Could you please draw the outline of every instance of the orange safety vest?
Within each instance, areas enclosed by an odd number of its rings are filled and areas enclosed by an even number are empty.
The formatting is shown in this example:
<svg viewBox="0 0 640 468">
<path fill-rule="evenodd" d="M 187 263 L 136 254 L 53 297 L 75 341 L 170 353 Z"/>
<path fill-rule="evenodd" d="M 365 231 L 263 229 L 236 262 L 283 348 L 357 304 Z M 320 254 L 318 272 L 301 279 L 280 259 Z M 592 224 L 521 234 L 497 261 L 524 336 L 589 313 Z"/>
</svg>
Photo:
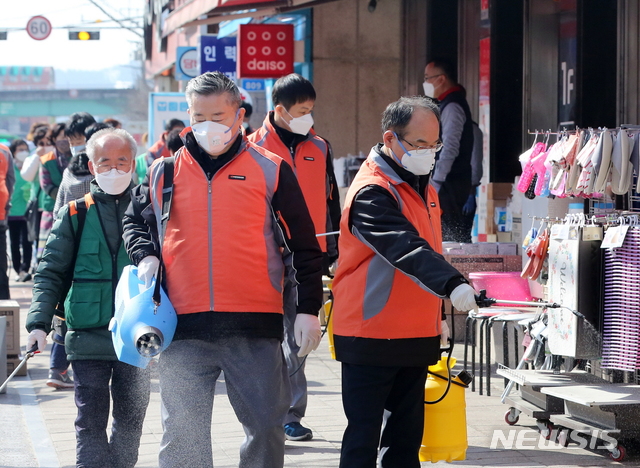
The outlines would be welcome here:
<svg viewBox="0 0 640 468">
<path fill-rule="evenodd" d="M 441 299 L 417 285 L 412 278 L 391 265 L 369 246 L 352 234 L 349 228 L 349 215 L 352 202 L 359 190 L 370 185 L 377 185 L 389 191 L 397 201 L 403 215 L 411 222 L 418 232 L 438 254 L 442 252 L 441 226 L 437 192 L 429 185 L 427 204 L 414 189 L 400 178 L 382 157 L 373 151 L 361 167 L 349 189 L 341 219 L 339 243 L 340 259 L 333 285 L 334 300 L 333 323 L 333 334 L 342 336 L 381 339 L 396 339 L 434 337 L 440 335 Z"/>
<path fill-rule="evenodd" d="M 200 165 L 186 149 L 182 148 L 175 156 L 172 202 L 162 244 L 162 258 L 165 265 L 167 292 L 177 313 L 184 314 L 208 311 L 225 312 L 252 312 L 283 313 L 282 298 L 284 271 L 277 224 L 270 207 L 272 198 L 277 188 L 282 159 L 245 141 L 234 158 L 216 172 L 210 182 Z M 150 168 L 150 196 L 152 200 L 162 200 L 163 175 L 159 173 L 162 166 L 157 160 Z M 158 204 L 153 202 L 154 211 L 158 210 Z"/>
<path fill-rule="evenodd" d="M 300 143 L 296 148 L 295 155 L 293 159 L 289 149 L 284 145 L 270 121 L 268 114 L 263 123 L 262 127 L 248 137 L 249 141 L 274 153 L 281 157 L 293 168 L 315 227 L 316 234 L 327 232 L 328 221 L 327 214 L 327 198 L 331 195 L 332 187 L 328 187 L 326 171 L 327 164 L 328 146 L 325 140 L 316 135 L 314 131 L 310 129 L 310 138 Z M 323 252 L 327 252 L 327 240 L 325 235 L 317 238 Z"/>
<path fill-rule="evenodd" d="M 170 151 L 167 145 L 165 140 L 168 132 L 164 132 L 159 140 L 155 142 L 152 146 L 148 148 L 147 153 L 152 155 L 153 159 L 157 159 L 160 157 L 170 157 L 171 155 Z"/>
<path fill-rule="evenodd" d="M 11 157 L 10 149 L 4 145 L 0 144 L 0 153 L 3 157 L 0 157 L 0 220 L 6 219 L 7 215 L 6 206 L 9 200 L 10 196 L 8 189 L 6 185 L 6 179 L 7 173 L 9 169 L 9 162 Z"/>
</svg>

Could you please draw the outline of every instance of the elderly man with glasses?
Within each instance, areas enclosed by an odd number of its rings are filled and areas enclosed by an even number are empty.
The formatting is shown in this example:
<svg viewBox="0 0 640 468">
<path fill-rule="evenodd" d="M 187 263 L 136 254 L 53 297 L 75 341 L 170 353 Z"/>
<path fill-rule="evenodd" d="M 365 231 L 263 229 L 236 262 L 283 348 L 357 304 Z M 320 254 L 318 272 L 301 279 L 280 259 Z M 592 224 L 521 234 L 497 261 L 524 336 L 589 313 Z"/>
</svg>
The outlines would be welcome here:
<svg viewBox="0 0 640 468">
<path fill-rule="evenodd" d="M 436 153 L 442 146 L 439 140 L 439 111 L 435 101 L 423 97 L 403 98 L 389 105 L 382 115 L 383 142 L 373 147 L 348 190 L 341 220 L 339 243 L 340 259 L 333 284 L 334 306 L 332 317 L 336 359 L 342 363 L 342 400 L 348 424 L 343 437 L 340 468 L 374 468 L 379 455 L 381 468 L 420 468 L 418 454 L 422 439 L 424 411 L 424 389 L 428 366 L 438 361 L 440 355 L 442 298 L 449 297 L 456 308 L 463 311 L 475 308 L 475 292 L 460 272 L 446 262 L 441 254 L 440 212 L 436 190 L 429 186 L 429 174 L 433 169 Z M 391 413 L 381 431 L 385 409 Z"/>
</svg>

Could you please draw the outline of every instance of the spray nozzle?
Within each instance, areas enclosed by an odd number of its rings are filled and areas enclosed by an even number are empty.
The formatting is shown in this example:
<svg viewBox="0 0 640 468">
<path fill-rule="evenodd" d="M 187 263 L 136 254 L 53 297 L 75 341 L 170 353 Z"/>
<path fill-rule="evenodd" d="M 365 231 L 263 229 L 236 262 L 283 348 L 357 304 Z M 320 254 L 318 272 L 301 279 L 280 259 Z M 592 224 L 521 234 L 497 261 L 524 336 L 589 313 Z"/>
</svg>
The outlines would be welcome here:
<svg viewBox="0 0 640 468">
<path fill-rule="evenodd" d="M 473 380 L 473 378 L 470 373 L 464 370 L 463 370 L 455 377 L 458 379 L 465 385 L 468 386 Z"/>
</svg>

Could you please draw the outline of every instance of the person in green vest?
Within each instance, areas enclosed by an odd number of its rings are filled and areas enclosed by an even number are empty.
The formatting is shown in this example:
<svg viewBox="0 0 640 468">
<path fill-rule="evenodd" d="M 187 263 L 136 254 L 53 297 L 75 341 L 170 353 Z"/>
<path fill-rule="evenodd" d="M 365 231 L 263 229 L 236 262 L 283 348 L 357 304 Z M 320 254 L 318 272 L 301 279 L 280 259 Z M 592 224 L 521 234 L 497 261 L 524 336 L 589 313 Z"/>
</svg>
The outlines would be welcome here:
<svg viewBox="0 0 640 468">
<path fill-rule="evenodd" d="M 148 151 L 137 156 L 135 162 L 135 172 L 139 183 L 142 183 L 146 175 L 148 168 L 154 161 L 160 157 L 167 157 L 171 156 L 170 150 L 167 144 L 167 138 L 170 132 L 177 129 L 180 133 L 185 127 L 184 121 L 175 118 L 168 121 L 165 126 L 165 130 L 160 137 L 148 150 Z"/>
<path fill-rule="evenodd" d="M 86 151 L 89 158 L 89 167 L 94 176 L 89 194 L 61 208 L 45 247 L 45 252 L 34 277 L 33 298 L 26 322 L 28 333 L 27 349 L 44 349 L 57 303 L 64 291 L 66 278 L 72 278 L 71 287 L 64 300 L 65 317 L 68 328 L 65 338 L 65 346 L 73 369 L 75 384 L 75 401 L 78 409 L 76 421 L 76 466 L 107 467 L 132 467 L 136 464 L 142 428 L 150 393 L 149 371 L 121 362 L 117 359 L 108 325 L 114 313 L 116 285 L 123 269 L 130 263 L 122 238 L 122 220 L 131 198 L 133 162 L 137 147 L 130 134 L 121 129 L 107 128 L 98 132 L 88 141 Z M 110 437 L 106 434 L 111 405 L 113 418 Z M 81 230 L 77 222 L 84 213 L 84 222 Z"/>
<path fill-rule="evenodd" d="M 21 177 L 30 184 L 31 191 L 30 195 L 29 204 L 33 210 L 31 214 L 28 211 L 25 215 L 27 219 L 27 228 L 29 241 L 32 242 L 32 252 L 37 250 L 37 246 L 42 209 L 39 203 L 41 190 L 39 180 L 40 157 L 54 150 L 55 148 L 48 139 L 49 129 L 49 125 L 36 128 L 32 135 L 35 149 L 29 157 L 24 161 L 20 170 Z M 32 255 L 32 265 L 29 272 L 34 273 L 37 265 L 37 255 Z"/>
<path fill-rule="evenodd" d="M 49 130 L 48 137 L 49 141 L 55 146 L 54 150 L 40 157 L 40 163 L 39 180 L 40 184 L 39 207 L 42 211 L 42 216 L 40 222 L 40 228 L 36 255 L 38 260 L 42 259 L 42 254 L 54 221 L 53 211 L 58 190 L 61 183 L 63 173 L 66 168 L 71 157 L 71 150 L 69 141 L 65 134 L 66 123 L 58 123 Z"/>
<path fill-rule="evenodd" d="M 31 280 L 32 277 L 29 271 L 32 255 L 32 244 L 28 238 L 27 226 L 25 216 L 28 202 L 30 198 L 31 184 L 24 180 L 20 174 L 20 170 L 25 160 L 29 155 L 28 145 L 25 140 L 19 139 L 12 141 L 9 148 L 13 157 L 14 164 L 15 184 L 11 199 L 11 207 L 8 216 L 8 222 L 11 250 L 12 266 L 17 275 L 15 280 L 19 282 L 25 282 Z"/>
</svg>

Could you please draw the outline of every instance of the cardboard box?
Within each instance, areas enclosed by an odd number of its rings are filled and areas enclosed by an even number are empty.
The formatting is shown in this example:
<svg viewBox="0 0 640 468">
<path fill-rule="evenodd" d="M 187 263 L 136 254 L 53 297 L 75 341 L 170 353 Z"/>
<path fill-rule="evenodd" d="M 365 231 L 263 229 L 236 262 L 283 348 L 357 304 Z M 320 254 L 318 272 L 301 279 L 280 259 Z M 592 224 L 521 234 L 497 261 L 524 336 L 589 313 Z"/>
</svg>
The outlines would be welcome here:
<svg viewBox="0 0 640 468">
<path fill-rule="evenodd" d="M 20 356 L 15 355 L 7 356 L 7 377 L 12 373 L 22 360 Z M 27 376 L 27 369 L 28 363 L 25 363 L 16 376 Z M 4 381 L 4 379 L 1 380 Z"/>
<path fill-rule="evenodd" d="M 487 215 L 485 225 L 485 234 L 495 234 L 497 231 L 497 227 L 495 221 L 495 211 L 496 207 L 506 207 L 507 200 L 497 200 L 487 199 Z"/>
<path fill-rule="evenodd" d="M 510 242 L 500 242 L 498 245 L 498 255 L 518 255 L 518 247 L 516 243 Z M 498 235 L 499 239 L 502 233 L 499 233 Z M 506 234 L 511 234 L 509 233 L 503 233 Z"/>
<path fill-rule="evenodd" d="M 498 255 L 498 244 L 493 242 L 486 242 L 482 243 L 478 243 L 478 255 L 484 255 L 482 256 L 491 255 Z"/>
<path fill-rule="evenodd" d="M 497 232 L 496 235 L 497 241 L 499 244 L 499 246 L 505 244 L 509 244 L 511 243 L 513 238 L 511 232 Z M 509 253 L 501 252 L 500 250 L 500 246 L 498 249 L 498 254 L 502 255 L 506 255 Z"/>
<path fill-rule="evenodd" d="M 13 300 L 0 300 L 0 316 L 7 316 L 6 335 L 6 351 L 7 355 L 18 355 L 20 352 L 20 333 L 19 329 L 20 325 L 20 307 L 17 301 Z"/>
<path fill-rule="evenodd" d="M 487 200 L 507 200 L 511 196 L 513 185 L 512 183 L 488 183 L 487 186 Z M 506 206 L 505 204 L 500 206 Z"/>
</svg>

